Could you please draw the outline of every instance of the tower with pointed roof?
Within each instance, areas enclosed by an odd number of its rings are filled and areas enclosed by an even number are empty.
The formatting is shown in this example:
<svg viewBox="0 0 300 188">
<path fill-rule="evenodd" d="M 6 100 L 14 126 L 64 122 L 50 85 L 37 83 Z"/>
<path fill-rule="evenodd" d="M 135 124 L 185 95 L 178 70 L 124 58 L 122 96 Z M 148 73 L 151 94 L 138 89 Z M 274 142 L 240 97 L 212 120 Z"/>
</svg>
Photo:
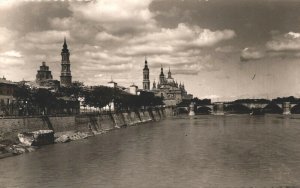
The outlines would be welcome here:
<svg viewBox="0 0 300 188">
<path fill-rule="evenodd" d="M 154 90 L 158 87 L 156 87 L 156 83 L 154 79 L 153 83 L 152 90 Z"/>
<path fill-rule="evenodd" d="M 165 77 L 163 72 L 163 68 L 161 64 L 161 72 L 159 76 L 160 85 L 161 83 L 162 85 L 165 81 Z"/>
<path fill-rule="evenodd" d="M 145 58 L 145 63 L 143 71 L 143 89 L 146 90 L 150 90 L 150 85 L 149 74 L 149 70 L 148 65 L 147 58 Z"/>
<path fill-rule="evenodd" d="M 168 77 L 168 79 L 171 79 L 172 78 L 170 68 L 169 66 Z"/>
<path fill-rule="evenodd" d="M 66 38 L 64 38 L 64 42 L 63 47 L 61 54 L 62 59 L 61 62 L 61 69 L 60 82 L 61 86 L 65 86 L 66 87 L 71 86 L 72 82 L 72 77 L 70 67 L 70 62 L 69 58 L 70 56 L 70 52 L 69 52 L 66 40 Z"/>
</svg>

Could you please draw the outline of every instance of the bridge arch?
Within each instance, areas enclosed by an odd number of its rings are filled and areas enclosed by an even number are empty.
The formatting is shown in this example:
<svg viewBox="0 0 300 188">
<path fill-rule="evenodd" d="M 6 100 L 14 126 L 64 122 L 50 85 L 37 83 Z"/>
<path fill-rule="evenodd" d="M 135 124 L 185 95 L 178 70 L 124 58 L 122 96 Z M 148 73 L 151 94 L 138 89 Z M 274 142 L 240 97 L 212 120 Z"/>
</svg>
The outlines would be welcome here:
<svg viewBox="0 0 300 188">
<path fill-rule="evenodd" d="M 211 114 L 212 113 L 212 109 L 210 107 L 204 106 L 199 106 L 195 109 L 195 113 L 198 114 Z"/>
<path fill-rule="evenodd" d="M 283 112 L 282 108 L 279 107 L 278 104 L 274 103 L 271 103 L 269 104 L 263 108 L 263 112 L 265 113 L 272 114 L 282 114 Z"/>
<path fill-rule="evenodd" d="M 189 110 L 188 107 L 178 107 L 176 108 L 177 112 L 177 113 L 182 114 L 188 114 Z"/>
<path fill-rule="evenodd" d="M 251 109 L 246 106 L 242 104 L 232 104 L 225 106 L 224 109 L 226 112 L 236 114 L 249 114 L 251 111 Z"/>
<path fill-rule="evenodd" d="M 300 114 L 300 104 L 298 104 L 296 105 L 291 108 L 291 113 L 294 114 Z"/>
</svg>

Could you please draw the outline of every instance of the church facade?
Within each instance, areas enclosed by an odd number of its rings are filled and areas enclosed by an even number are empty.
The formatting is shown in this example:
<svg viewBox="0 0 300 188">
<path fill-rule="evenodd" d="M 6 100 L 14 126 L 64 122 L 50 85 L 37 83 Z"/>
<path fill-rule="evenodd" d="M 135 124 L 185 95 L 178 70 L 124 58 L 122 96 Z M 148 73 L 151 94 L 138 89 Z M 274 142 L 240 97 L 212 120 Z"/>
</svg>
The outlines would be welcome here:
<svg viewBox="0 0 300 188">
<path fill-rule="evenodd" d="M 166 106 L 173 106 L 181 102 L 182 100 L 187 99 L 191 99 L 194 97 L 190 94 L 188 94 L 185 88 L 184 84 L 178 84 L 172 76 L 172 74 L 170 68 L 169 69 L 167 77 L 166 75 L 165 77 L 163 67 L 161 67 L 161 71 L 159 77 L 159 81 L 157 84 L 154 80 L 152 89 L 150 91 L 154 93 L 156 97 L 157 96 L 162 97 Z M 145 68 L 148 70 L 148 80 L 149 78 L 149 72 L 148 63 L 149 62 L 145 61 L 145 67 L 144 66 L 143 75 L 145 79 Z M 145 83 L 145 81 L 144 80 L 143 83 L 143 87 Z M 144 90 L 148 90 L 145 88 L 144 86 Z M 149 84 L 150 86 L 150 82 L 149 80 Z"/>
</svg>

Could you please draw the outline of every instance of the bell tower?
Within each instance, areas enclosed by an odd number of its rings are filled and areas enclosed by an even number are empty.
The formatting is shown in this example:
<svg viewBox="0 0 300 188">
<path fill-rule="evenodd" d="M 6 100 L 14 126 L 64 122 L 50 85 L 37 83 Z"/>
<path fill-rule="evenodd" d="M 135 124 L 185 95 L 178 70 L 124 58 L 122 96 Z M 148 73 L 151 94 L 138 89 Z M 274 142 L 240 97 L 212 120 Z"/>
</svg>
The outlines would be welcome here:
<svg viewBox="0 0 300 188">
<path fill-rule="evenodd" d="M 66 87 L 71 86 L 72 82 L 72 79 L 70 67 L 70 59 L 69 61 L 70 53 L 66 42 L 66 38 L 64 38 L 64 42 L 63 47 L 61 54 L 62 59 L 61 62 L 61 71 L 60 82 L 61 86 L 65 86 Z"/>
<path fill-rule="evenodd" d="M 172 78 L 170 68 L 169 66 L 168 77 L 170 80 Z"/>
<path fill-rule="evenodd" d="M 163 68 L 161 64 L 161 72 L 159 77 L 160 83 L 160 84 L 164 84 L 165 82 L 165 77 L 163 72 Z"/>
<path fill-rule="evenodd" d="M 150 86 L 149 73 L 149 69 L 147 63 L 147 58 L 145 58 L 145 65 L 143 71 L 143 89 L 146 90 L 150 90 Z"/>
</svg>

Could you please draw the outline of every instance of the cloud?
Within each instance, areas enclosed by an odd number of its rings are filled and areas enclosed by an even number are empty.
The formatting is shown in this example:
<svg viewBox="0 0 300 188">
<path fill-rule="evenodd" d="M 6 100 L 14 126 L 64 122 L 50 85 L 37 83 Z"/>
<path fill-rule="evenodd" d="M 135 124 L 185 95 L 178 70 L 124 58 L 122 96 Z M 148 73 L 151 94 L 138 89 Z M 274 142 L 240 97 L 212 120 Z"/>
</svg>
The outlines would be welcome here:
<svg viewBox="0 0 300 188">
<path fill-rule="evenodd" d="M 108 33 L 103 31 L 103 32 L 98 33 L 95 38 L 96 38 L 97 41 L 103 42 L 107 41 L 111 42 L 115 41 L 113 42 L 120 42 L 122 39 L 121 38 Z"/>
<path fill-rule="evenodd" d="M 300 49 L 300 33 L 290 32 L 289 32 L 285 34 L 281 34 L 273 36 L 272 40 L 267 42 L 266 44 L 266 48 L 270 51 L 274 51 L 278 52 L 283 51 L 299 51 Z"/>
<path fill-rule="evenodd" d="M 196 35 L 198 35 L 197 39 L 193 42 L 194 45 L 198 47 L 208 46 L 212 46 L 224 40 L 228 40 L 231 39 L 236 36 L 235 32 L 232 30 L 213 31 L 212 31 L 208 29 L 203 29 L 202 32 L 200 28 L 196 26 L 195 32 L 196 30 Z"/>
<path fill-rule="evenodd" d="M 159 42 L 173 44 L 178 46 L 183 45 L 187 45 L 199 47 L 211 46 L 217 43 L 222 41 L 231 39 L 236 36 L 235 32 L 232 30 L 222 30 L 212 31 L 208 29 L 203 29 L 198 26 L 185 24 L 186 23 L 179 23 L 177 27 L 173 29 L 167 28 L 161 28 L 155 32 L 150 32 L 142 37 L 132 40 L 131 43 L 136 44 L 143 43 L 151 41 L 152 42 Z"/>
<path fill-rule="evenodd" d="M 0 48 L 1 58 L 5 58 L 5 64 L 21 64 L 19 72 L 7 67 L 6 72 L 16 74 L 15 78 L 24 78 L 33 79 L 37 69 L 42 61 L 46 61 L 50 68 L 55 79 L 59 79 L 60 67 L 60 53 L 63 42 L 63 36 L 67 37 L 68 46 L 71 52 L 71 67 L 74 80 L 81 80 L 89 84 L 101 84 L 106 78 L 110 79 L 110 75 L 118 75 L 119 80 L 141 83 L 141 72 L 144 60 L 144 56 L 148 56 L 151 76 L 157 78 L 160 65 L 170 66 L 174 75 L 196 75 L 202 72 L 207 72 L 219 70 L 214 62 L 212 57 L 208 57 L 206 49 L 214 49 L 217 45 L 236 37 L 235 31 L 231 29 L 212 29 L 189 23 L 179 21 L 173 26 L 162 24 L 156 18 L 155 11 L 151 7 L 152 0 L 101 0 L 89 2 L 28 2 L 12 6 L 6 10 L 8 21 L 5 20 L 0 12 Z M 6 44 L 19 44 L 8 48 Z M 21 23 L 19 20 L 27 20 Z M 1 28 L 1 24 L 7 26 Z M 22 71 L 26 68 L 28 72 Z"/>
<path fill-rule="evenodd" d="M 240 51 L 240 50 L 233 46 L 220 46 L 216 48 L 215 51 L 217 52 L 226 53 L 230 53 Z"/>
<path fill-rule="evenodd" d="M 108 72 L 109 71 L 110 73 L 123 72 L 126 70 L 131 69 L 133 68 L 133 64 L 124 63 L 126 64 L 109 65 L 98 64 L 94 64 L 94 66 L 90 66 L 88 65 L 89 66 L 83 65 L 81 66 L 82 70 L 94 71 L 95 70 L 104 72 Z"/>
<path fill-rule="evenodd" d="M 6 69 L 11 66 L 16 66 L 25 64 L 23 57 L 20 52 L 12 50 L 13 51 L 8 51 L 1 53 L 0 54 L 0 62 L 1 62 L 0 64 L 1 68 L 5 68 Z"/>
<path fill-rule="evenodd" d="M 300 38 L 300 33 L 290 32 L 289 31 L 286 35 L 287 37 L 290 36 L 294 38 L 295 39 L 296 38 Z"/>
<path fill-rule="evenodd" d="M 77 3 L 71 4 L 71 9 L 74 13 L 74 15 L 78 18 L 96 22 L 101 23 L 103 27 L 109 30 L 121 30 L 125 28 L 128 29 L 133 29 L 145 27 L 153 22 L 154 22 L 152 14 L 148 8 L 152 0 L 142 0 L 144 1 L 136 0 L 103 0 L 99 1 L 92 1 L 86 4 L 82 3 L 78 4 Z"/>
<path fill-rule="evenodd" d="M 52 30 L 48 30 L 46 31 L 37 32 L 33 32 L 27 33 L 24 37 L 24 42 L 29 43 L 33 43 L 37 45 L 42 44 L 46 44 L 61 43 L 61 42 L 65 36 L 69 41 L 71 39 L 69 31 L 60 31 Z"/>
<path fill-rule="evenodd" d="M 57 17 L 53 18 L 49 18 L 48 21 L 51 27 L 56 29 L 65 30 L 66 30 L 72 27 L 73 24 L 75 24 L 75 20 L 71 17 L 66 17 L 62 18 Z"/>
<path fill-rule="evenodd" d="M 13 51 L 8 51 L 1 53 L 0 52 L 0 56 L 7 57 L 12 57 L 21 58 L 22 56 L 20 52 L 12 50 Z"/>
<path fill-rule="evenodd" d="M 236 36 L 235 32 L 232 30 L 222 30 L 212 31 L 208 29 L 203 29 L 198 26 L 193 26 L 181 23 L 175 28 L 161 28 L 154 32 L 149 32 L 148 34 L 144 34 L 128 40 L 129 46 L 126 47 L 125 50 L 119 50 L 125 54 L 130 55 L 157 54 L 173 53 L 195 48 L 211 47 L 215 45 L 220 42 L 231 39 Z"/>
<path fill-rule="evenodd" d="M 0 52 L 3 51 L 7 50 L 14 47 L 14 43 L 15 39 L 17 36 L 17 32 L 13 31 L 10 30 L 4 27 L 0 27 Z"/>
<path fill-rule="evenodd" d="M 16 4 L 22 2 L 19 0 L 0 0 L 0 9 L 7 9 L 12 7 L 16 5 Z"/>
<path fill-rule="evenodd" d="M 141 1 L 137 0 L 102 0 L 100 1 L 93 1 L 87 4 L 72 4 L 71 8 L 72 8 L 75 13 L 78 13 L 88 19 L 97 21 L 102 22 L 118 22 L 131 21 L 135 22 L 136 21 L 140 23 L 148 20 L 152 17 L 152 15 L 149 10 L 148 7 L 152 0 L 145 0 Z"/>
<path fill-rule="evenodd" d="M 241 53 L 240 58 L 240 59 L 242 62 L 246 62 L 252 60 L 257 60 L 261 59 L 265 57 L 265 54 L 262 52 L 252 48 L 244 48 Z"/>
</svg>

